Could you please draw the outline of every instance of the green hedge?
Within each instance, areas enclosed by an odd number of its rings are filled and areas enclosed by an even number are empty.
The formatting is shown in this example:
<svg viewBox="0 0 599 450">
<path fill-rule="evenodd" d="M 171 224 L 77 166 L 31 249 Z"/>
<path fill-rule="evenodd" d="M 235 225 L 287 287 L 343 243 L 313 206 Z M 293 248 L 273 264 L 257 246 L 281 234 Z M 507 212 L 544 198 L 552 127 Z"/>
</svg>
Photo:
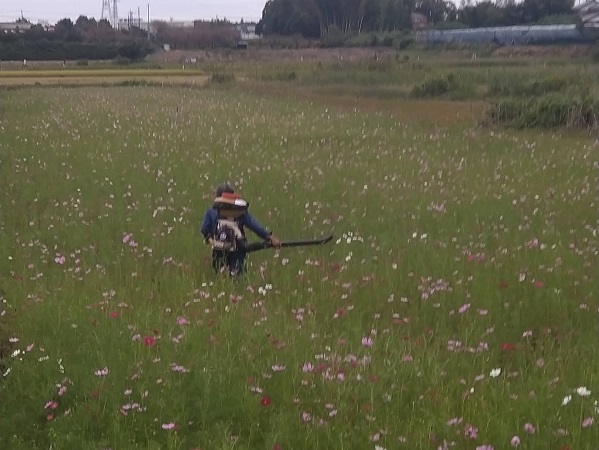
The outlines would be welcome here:
<svg viewBox="0 0 599 450">
<path fill-rule="evenodd" d="M 485 120 L 487 124 L 505 125 L 521 129 L 536 128 L 559 128 L 594 129 L 599 128 L 599 99 L 586 95 L 571 96 L 560 94 L 549 94 L 536 98 L 525 99 L 515 98 L 509 98 L 496 102 L 487 112 Z"/>
</svg>

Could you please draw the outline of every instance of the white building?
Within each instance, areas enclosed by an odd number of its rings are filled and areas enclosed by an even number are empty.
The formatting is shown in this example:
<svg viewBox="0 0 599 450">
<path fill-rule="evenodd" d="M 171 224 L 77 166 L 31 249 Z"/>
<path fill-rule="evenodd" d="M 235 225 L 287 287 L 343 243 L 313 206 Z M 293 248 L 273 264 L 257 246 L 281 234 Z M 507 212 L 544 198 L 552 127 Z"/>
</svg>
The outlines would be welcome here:
<svg viewBox="0 0 599 450">
<path fill-rule="evenodd" d="M 573 7 L 573 11 L 578 14 L 581 19 L 582 23 L 585 28 L 599 28 L 599 3 L 595 0 L 588 0 Z"/>
<path fill-rule="evenodd" d="M 261 37 L 255 33 L 256 24 L 250 23 L 237 24 L 236 27 L 240 34 L 240 39 L 245 41 L 258 39 Z"/>
<path fill-rule="evenodd" d="M 0 22 L 0 32 L 7 33 L 20 33 L 24 32 L 28 30 L 35 25 L 31 23 L 22 23 L 10 22 L 12 23 L 4 22 Z"/>
</svg>

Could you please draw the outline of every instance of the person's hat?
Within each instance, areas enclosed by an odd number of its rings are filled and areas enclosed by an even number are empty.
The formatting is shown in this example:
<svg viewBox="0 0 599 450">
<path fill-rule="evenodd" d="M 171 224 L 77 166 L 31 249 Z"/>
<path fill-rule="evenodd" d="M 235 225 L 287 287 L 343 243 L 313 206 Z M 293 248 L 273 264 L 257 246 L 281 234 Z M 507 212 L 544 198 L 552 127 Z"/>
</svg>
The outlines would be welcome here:
<svg viewBox="0 0 599 450">
<path fill-rule="evenodd" d="M 223 193 L 234 193 L 234 190 L 232 186 L 228 183 L 221 183 L 223 184 L 218 185 L 215 192 L 216 196 L 217 197 L 221 197 Z"/>
</svg>

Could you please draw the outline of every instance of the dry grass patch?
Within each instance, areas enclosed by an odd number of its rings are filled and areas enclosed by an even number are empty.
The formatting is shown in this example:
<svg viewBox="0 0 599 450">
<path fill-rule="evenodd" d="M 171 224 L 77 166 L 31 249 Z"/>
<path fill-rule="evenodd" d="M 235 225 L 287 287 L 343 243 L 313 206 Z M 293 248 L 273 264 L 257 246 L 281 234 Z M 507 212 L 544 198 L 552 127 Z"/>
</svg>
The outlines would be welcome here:
<svg viewBox="0 0 599 450">
<path fill-rule="evenodd" d="M 30 77 L 12 77 L 0 78 L 0 86 L 9 87 L 42 85 L 47 86 L 76 85 L 80 86 L 109 84 L 112 85 L 126 82 L 141 83 L 147 82 L 155 84 L 159 83 L 165 85 L 192 85 L 203 86 L 209 81 L 209 77 L 202 75 L 190 76 L 186 75 L 176 76 L 132 76 L 99 76 L 91 77 L 87 76 L 79 77 L 46 77 L 42 78 Z"/>
<path fill-rule="evenodd" d="M 137 76 L 150 77 L 179 76 L 186 76 L 201 75 L 205 73 L 198 70 L 168 69 L 70 69 L 63 70 L 9 70 L 0 72 L 0 78 L 44 78 L 51 77 L 55 78 L 60 77 L 64 78 L 71 77 L 81 78 L 84 77 L 120 77 L 124 76 L 131 77 Z"/>
</svg>

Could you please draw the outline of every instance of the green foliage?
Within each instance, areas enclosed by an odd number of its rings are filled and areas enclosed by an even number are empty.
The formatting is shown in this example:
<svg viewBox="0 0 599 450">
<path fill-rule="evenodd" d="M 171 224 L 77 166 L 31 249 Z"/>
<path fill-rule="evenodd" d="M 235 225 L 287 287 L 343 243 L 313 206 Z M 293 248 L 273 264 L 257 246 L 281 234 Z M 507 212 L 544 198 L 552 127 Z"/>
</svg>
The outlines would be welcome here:
<svg viewBox="0 0 599 450">
<path fill-rule="evenodd" d="M 392 1 L 388 0 L 352 1 L 332 2 L 328 0 L 268 0 L 264 8 L 257 30 L 264 35 L 276 34 L 285 35 L 299 33 L 311 37 L 325 37 L 334 25 L 341 33 L 350 35 L 364 33 L 408 30 L 412 28 L 411 13 L 416 12 L 427 18 L 428 24 L 438 29 L 469 28 L 496 26 L 508 26 L 522 24 L 564 24 L 578 23 L 577 16 L 572 13 L 573 0 L 527 0 L 517 3 L 511 1 L 501 2 L 482 1 L 477 3 L 463 2 L 459 8 L 454 2 L 442 0 L 423 0 L 416 2 L 406 0 Z M 364 45 L 378 45 L 370 42 Z M 331 46 L 331 40 L 326 45 Z"/>
<path fill-rule="evenodd" d="M 235 82 L 236 78 L 234 73 L 226 72 L 214 72 L 211 76 L 211 82 L 217 84 L 227 84 Z"/>
<path fill-rule="evenodd" d="M 260 74 L 258 78 L 262 81 L 294 81 L 298 79 L 298 75 L 297 75 L 296 71 L 292 70 L 290 71 L 279 71 L 271 72 L 271 71 L 264 73 Z"/>
<path fill-rule="evenodd" d="M 404 37 L 400 39 L 398 45 L 397 43 L 397 48 L 398 50 L 402 50 L 406 49 L 411 46 L 414 42 L 414 39 L 411 37 Z"/>
<path fill-rule="evenodd" d="M 376 31 L 381 32 L 397 30 L 409 30 L 411 26 L 410 12 L 414 9 L 409 1 L 392 1 L 384 0 L 331 2 L 327 0 L 268 0 L 263 10 L 262 17 L 256 29 L 264 35 L 277 34 L 285 35 L 299 33 L 307 37 L 325 38 L 330 32 L 351 35 L 362 32 Z M 335 37 L 328 41 L 327 46 L 339 38 Z"/>
<path fill-rule="evenodd" d="M 570 13 L 564 13 L 560 14 L 556 14 L 548 15 L 542 17 L 537 21 L 536 25 L 549 25 L 572 24 L 579 24 L 581 21 L 580 16 Z"/>
<path fill-rule="evenodd" d="M 575 79 L 561 76 L 555 76 L 551 77 L 524 81 L 497 77 L 492 79 L 488 90 L 488 94 L 495 97 L 508 96 L 522 97 L 535 96 L 540 96 L 548 93 L 565 91 L 573 87 L 579 87 Z"/>
<path fill-rule="evenodd" d="M 85 59 L 92 60 L 106 60 L 113 59 L 118 53 L 118 48 L 113 42 L 101 43 L 92 43 L 52 40 L 43 39 L 36 41 L 28 41 L 24 40 L 15 42 L 11 42 L 0 45 L 0 60 L 21 60 L 25 59 L 33 61 L 38 60 L 81 60 Z"/>
<path fill-rule="evenodd" d="M 599 39 L 593 46 L 591 53 L 591 60 L 595 63 L 599 63 Z"/>
<path fill-rule="evenodd" d="M 104 20 L 100 22 L 81 16 L 75 24 L 69 19 L 63 19 L 57 22 L 53 30 L 47 31 L 40 25 L 35 26 L 23 33 L 0 33 L 0 60 L 21 60 L 25 59 L 33 61 L 40 60 L 108 60 L 121 56 L 133 61 L 140 60 L 152 52 L 154 48 L 148 39 L 146 34 L 135 29 L 118 31 L 111 28 L 110 24 Z"/>
<path fill-rule="evenodd" d="M 444 30 L 461 29 L 465 29 L 469 28 L 469 26 L 462 22 L 458 21 L 443 21 L 435 25 L 435 29 Z"/>
<path fill-rule="evenodd" d="M 485 122 L 489 124 L 505 125 L 521 129 L 536 128 L 561 128 L 590 129 L 595 130 L 599 128 L 599 99 L 588 96 L 568 96 L 561 94 L 548 94 L 537 98 L 510 98 L 498 101 L 487 111 Z"/>
<path fill-rule="evenodd" d="M 458 85 L 457 78 L 454 73 L 450 73 L 441 75 L 426 77 L 422 82 L 414 87 L 411 92 L 411 97 L 422 98 L 438 97 L 443 96 L 456 89 L 457 85 Z"/>
<path fill-rule="evenodd" d="M 336 25 L 330 25 L 327 34 L 321 39 L 321 43 L 323 47 L 341 47 L 345 45 L 347 37 Z"/>
<path fill-rule="evenodd" d="M 401 31 L 394 31 L 392 32 L 375 32 L 361 33 L 347 37 L 344 43 L 345 46 L 356 47 L 383 47 L 394 48 L 400 50 L 406 49 L 413 44 L 414 38 L 405 32 Z"/>
<path fill-rule="evenodd" d="M 151 52 L 150 44 L 147 41 L 140 39 L 130 40 L 121 44 L 118 49 L 118 55 L 131 61 L 141 60 Z"/>
</svg>

